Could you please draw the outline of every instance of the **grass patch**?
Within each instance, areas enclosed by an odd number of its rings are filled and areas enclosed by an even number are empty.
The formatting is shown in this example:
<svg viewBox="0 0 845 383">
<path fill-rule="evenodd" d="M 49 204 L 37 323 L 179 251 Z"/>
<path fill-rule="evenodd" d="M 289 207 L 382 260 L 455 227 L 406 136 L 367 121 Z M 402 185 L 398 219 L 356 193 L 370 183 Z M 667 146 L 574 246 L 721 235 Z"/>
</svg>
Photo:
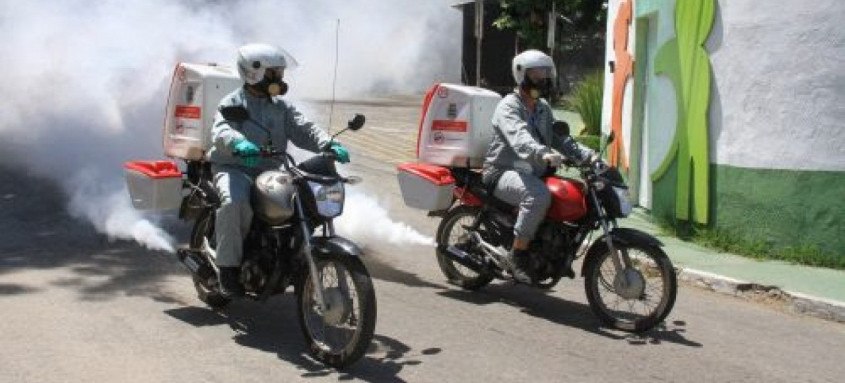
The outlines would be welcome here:
<svg viewBox="0 0 845 383">
<path fill-rule="evenodd" d="M 661 218 L 656 220 L 657 225 L 664 233 L 708 248 L 739 255 L 754 259 L 765 260 L 779 260 L 803 265 L 845 270 L 845 256 L 839 256 L 824 252 L 814 245 L 806 245 L 779 247 L 767 242 L 757 239 L 750 239 L 745 235 L 726 230 L 710 228 L 706 226 L 685 221 L 680 221 L 669 218 Z"/>
</svg>

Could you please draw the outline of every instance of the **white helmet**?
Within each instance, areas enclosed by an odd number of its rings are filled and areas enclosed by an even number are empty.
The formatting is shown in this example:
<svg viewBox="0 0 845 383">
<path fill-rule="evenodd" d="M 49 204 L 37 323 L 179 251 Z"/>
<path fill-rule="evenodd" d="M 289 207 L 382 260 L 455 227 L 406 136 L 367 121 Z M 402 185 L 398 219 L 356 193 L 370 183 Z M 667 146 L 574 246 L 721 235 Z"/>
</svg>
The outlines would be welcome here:
<svg viewBox="0 0 845 383">
<path fill-rule="evenodd" d="M 267 68 L 271 68 L 294 69 L 298 64 L 294 58 L 282 49 L 266 44 L 254 43 L 242 46 L 238 49 L 237 64 L 238 73 L 243 81 L 250 85 L 255 85 L 263 80 Z"/>
<path fill-rule="evenodd" d="M 554 80 L 557 76 L 554 62 L 552 58 L 543 52 L 536 50 L 527 50 L 513 57 L 512 66 L 512 71 L 514 79 L 517 85 L 522 85 L 525 79 L 525 74 L 528 69 L 535 68 L 548 68 L 547 75 L 549 79 Z"/>
</svg>

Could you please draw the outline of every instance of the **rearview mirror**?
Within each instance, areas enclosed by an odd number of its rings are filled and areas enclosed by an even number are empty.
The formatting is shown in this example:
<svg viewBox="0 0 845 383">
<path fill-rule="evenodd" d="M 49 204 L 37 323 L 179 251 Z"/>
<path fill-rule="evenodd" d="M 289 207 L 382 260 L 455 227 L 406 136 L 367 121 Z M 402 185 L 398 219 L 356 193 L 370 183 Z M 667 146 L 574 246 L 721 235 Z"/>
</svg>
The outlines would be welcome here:
<svg viewBox="0 0 845 383">
<path fill-rule="evenodd" d="M 353 119 L 348 122 L 348 126 L 347 128 L 354 131 L 358 130 L 364 125 L 365 121 L 365 116 L 361 114 L 355 114 L 353 118 Z"/>
<path fill-rule="evenodd" d="M 239 105 L 233 106 L 225 106 L 220 108 L 220 111 L 224 119 L 228 121 L 238 122 L 242 122 L 250 119 L 248 111 L 244 107 Z"/>
<path fill-rule="evenodd" d="M 612 143 L 614 141 L 615 137 L 615 132 L 613 131 L 611 131 L 607 137 L 607 141 L 606 141 L 608 145 Z"/>
<path fill-rule="evenodd" d="M 552 126 L 552 129 L 555 135 L 563 137 L 569 136 L 570 134 L 570 128 L 568 124 L 565 121 L 555 120 Z"/>
</svg>

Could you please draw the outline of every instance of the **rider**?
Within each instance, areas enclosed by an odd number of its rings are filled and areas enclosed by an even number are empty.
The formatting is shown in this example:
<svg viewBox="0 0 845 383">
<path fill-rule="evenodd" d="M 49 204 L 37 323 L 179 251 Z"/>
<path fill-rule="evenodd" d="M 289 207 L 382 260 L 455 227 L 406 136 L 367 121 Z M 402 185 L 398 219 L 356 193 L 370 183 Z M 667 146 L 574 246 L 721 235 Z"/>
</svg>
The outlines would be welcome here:
<svg viewBox="0 0 845 383">
<path fill-rule="evenodd" d="M 529 244 L 543 219 L 551 202 L 550 192 L 541 178 L 547 171 L 548 166 L 558 167 L 565 156 L 577 162 L 592 160 L 595 153 L 591 150 L 580 146 L 568 135 L 562 137 L 555 134 L 552 128 L 554 121 L 551 108 L 546 99 L 551 91 L 556 72 L 552 58 L 538 50 L 527 50 L 515 56 L 512 62 L 512 72 L 517 88 L 498 103 L 492 121 L 496 133 L 486 155 L 483 168 L 483 178 L 486 185 L 494 185 L 494 196 L 508 203 L 520 206 L 514 229 L 514 239 L 511 251 L 502 253 L 502 259 L 516 281 L 530 283 L 532 279 L 528 271 L 528 252 Z"/>
<path fill-rule="evenodd" d="M 219 269 L 220 292 L 225 296 L 243 295 L 244 290 L 239 281 L 243 239 L 248 232 L 253 214 L 250 204 L 250 191 L 255 179 L 262 171 L 278 168 L 280 160 L 260 157 L 260 147 L 269 144 L 269 138 L 277 149 L 286 150 L 288 139 L 298 147 L 311 151 L 331 150 L 335 153 L 338 161 L 344 164 L 350 160 L 348 150 L 337 142 L 332 141 L 324 130 L 308 120 L 290 103 L 281 97 L 289 90 L 283 79 L 285 69 L 293 69 L 297 64 L 293 58 L 281 49 L 265 44 L 247 44 L 237 50 L 237 68 L 244 85 L 226 96 L 220 102 L 219 107 L 240 105 L 247 109 L 250 119 L 242 122 L 226 121 L 219 111 L 215 116 L 211 136 L 212 144 L 207 156 L 212 165 L 215 186 L 220 198 L 220 205 L 216 212 L 215 230 L 216 236 L 216 263 Z"/>
</svg>

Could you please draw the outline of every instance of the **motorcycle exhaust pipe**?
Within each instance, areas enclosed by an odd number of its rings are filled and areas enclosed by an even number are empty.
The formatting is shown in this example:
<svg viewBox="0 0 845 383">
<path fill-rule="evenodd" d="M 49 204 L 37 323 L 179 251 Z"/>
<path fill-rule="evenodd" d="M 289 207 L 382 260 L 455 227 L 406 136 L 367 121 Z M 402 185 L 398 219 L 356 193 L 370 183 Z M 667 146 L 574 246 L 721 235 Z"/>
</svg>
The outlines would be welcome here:
<svg viewBox="0 0 845 383">
<path fill-rule="evenodd" d="M 475 260 L 466 252 L 452 245 L 446 247 L 444 251 L 448 258 L 476 272 L 480 273 L 484 270 L 484 266 Z"/>
<path fill-rule="evenodd" d="M 199 275 L 200 277 L 207 278 L 214 274 L 214 270 L 200 255 L 199 251 L 190 249 L 177 249 L 177 256 L 180 262 L 193 274 Z"/>
</svg>

